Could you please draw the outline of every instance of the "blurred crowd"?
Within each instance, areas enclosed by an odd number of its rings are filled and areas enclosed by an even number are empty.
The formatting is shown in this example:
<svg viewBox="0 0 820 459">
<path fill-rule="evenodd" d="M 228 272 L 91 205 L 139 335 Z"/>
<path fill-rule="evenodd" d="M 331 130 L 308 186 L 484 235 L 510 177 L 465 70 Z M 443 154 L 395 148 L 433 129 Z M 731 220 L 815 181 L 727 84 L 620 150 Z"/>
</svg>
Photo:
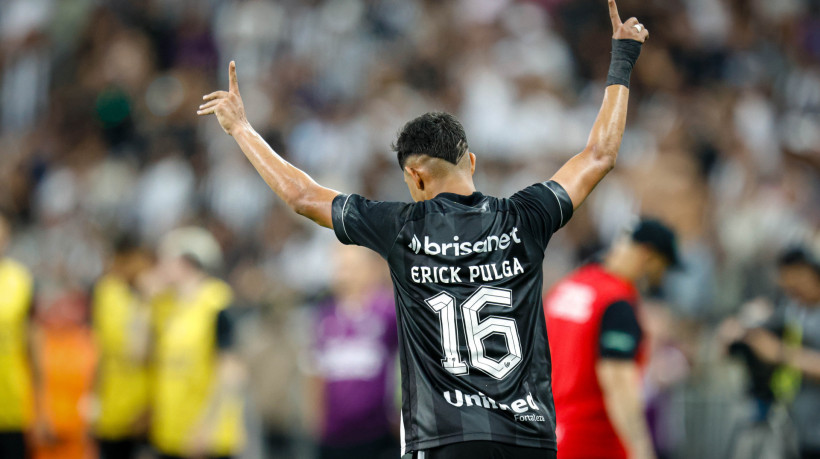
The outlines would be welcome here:
<svg viewBox="0 0 820 459">
<path fill-rule="evenodd" d="M 162 331 L 175 317 L 164 315 L 158 291 L 171 289 L 183 304 L 192 285 L 219 290 L 222 303 L 206 307 L 210 350 L 209 376 L 225 383 L 224 405 L 240 392 L 247 407 L 228 416 L 242 433 L 219 436 L 215 428 L 189 439 L 165 439 L 199 450 L 219 437 L 226 448 L 205 453 L 282 457 L 343 457 L 351 442 L 386 451 L 395 448 L 395 332 L 384 265 L 339 250 L 333 234 L 302 221 L 277 200 L 215 120 L 195 117 L 201 96 L 227 84 L 227 63 L 234 58 L 250 122 L 283 156 L 328 187 L 381 200 L 409 200 L 389 144 L 405 121 L 426 111 L 447 110 L 461 119 L 479 163 L 476 185 L 486 194 L 505 195 L 548 177 L 584 144 L 599 107 L 609 61 L 611 28 L 603 0 L 109 0 L 0 0 L 0 210 L 10 225 L 10 243 L 4 253 L 33 278 L 30 328 L 38 343 L 34 357 L 52 377 L 41 375 L 32 397 L 39 400 L 35 436 L 46 456 L 59 437 L 59 418 L 77 439 L 78 457 L 92 457 L 97 449 L 87 438 L 97 436 L 106 345 L 120 346 L 96 316 L 101 284 L 113 274 L 149 306 L 148 317 L 132 316 L 149 340 L 132 349 L 148 367 L 161 366 Z M 629 121 L 617 166 L 547 249 L 545 287 L 611 243 L 641 213 L 664 219 L 679 233 L 685 270 L 672 273 L 648 303 L 647 325 L 653 344 L 645 390 L 657 449 L 666 457 L 729 457 L 755 420 L 747 367 L 727 353 L 721 324 L 742 311 L 774 311 L 780 295 L 775 276 L 778 254 L 794 244 L 820 252 L 820 0 L 619 0 L 621 15 L 639 17 L 651 32 L 632 79 Z M 330 253 L 362 266 L 360 270 L 335 270 Z M 162 445 L 151 433 L 157 414 L 133 428 Z M 187 252 L 179 241 L 180 227 L 198 242 Z M 193 388 L 187 396 L 204 407 L 211 403 Z M 378 423 L 365 429 L 351 429 L 358 418 Z M 349 382 L 368 379 L 368 390 Z M 779 439 L 784 429 L 768 428 Z"/>
</svg>

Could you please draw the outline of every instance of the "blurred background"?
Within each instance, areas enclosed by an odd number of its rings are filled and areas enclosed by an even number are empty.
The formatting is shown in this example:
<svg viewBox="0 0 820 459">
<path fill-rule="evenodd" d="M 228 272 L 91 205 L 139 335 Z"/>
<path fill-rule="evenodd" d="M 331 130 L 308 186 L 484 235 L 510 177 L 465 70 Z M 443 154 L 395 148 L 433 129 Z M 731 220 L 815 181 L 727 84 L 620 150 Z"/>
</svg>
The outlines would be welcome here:
<svg viewBox="0 0 820 459">
<path fill-rule="evenodd" d="M 478 164 L 476 184 L 484 193 L 504 196 L 549 177 L 565 160 L 582 149 L 600 105 L 609 59 L 611 29 L 604 0 L 149 0 L 0 0 L 0 210 L 8 224 L 0 225 L 0 253 L 8 262 L 5 304 L 32 304 L 30 312 L 0 323 L 0 377 L 32 372 L 9 398 L 32 401 L 30 411 L 0 424 L 0 431 L 23 431 L 38 457 L 95 458 L 103 447 L 127 447 L 131 439 L 145 458 L 154 450 L 179 456 L 204 453 L 248 457 L 332 457 L 357 442 L 395 447 L 398 418 L 395 327 L 389 281 L 383 261 L 345 252 L 332 233 L 292 214 L 265 185 L 215 119 L 195 116 L 202 94 L 227 86 L 227 63 L 234 58 L 250 122 L 280 154 L 328 187 L 381 200 L 410 200 L 390 145 L 404 122 L 427 111 L 446 110 L 462 120 Z M 777 256 L 795 244 L 816 255 L 820 239 L 820 0 L 619 0 L 622 19 L 636 15 L 652 33 L 633 75 L 629 120 L 618 165 L 547 249 L 545 288 L 607 246 L 642 213 L 662 218 L 679 232 L 686 271 L 672 273 L 645 306 L 652 353 L 644 387 L 657 452 L 665 458 L 785 457 L 797 434 L 785 400 L 754 389 L 754 372 L 731 352 L 726 323 L 761 321 L 786 299 L 777 284 Z M 176 333 L 158 297 L 166 289 L 217 292 L 210 315 L 188 320 L 203 326 Z M 227 397 L 243 396 L 230 413 L 199 415 L 212 401 L 189 394 L 184 402 L 171 396 L 186 370 L 199 382 L 217 381 Z M 163 411 L 193 411 L 185 426 L 207 425 L 201 418 L 225 418 L 191 438 L 163 438 Z M 178 361 L 200 353 L 220 358 L 191 364 Z M 198 333 L 209 338 L 180 344 L 173 340 Z M 191 293 L 177 303 L 205 301 Z M 176 344 L 190 351 L 175 357 Z M 131 388 L 117 390 L 117 377 Z"/>
</svg>

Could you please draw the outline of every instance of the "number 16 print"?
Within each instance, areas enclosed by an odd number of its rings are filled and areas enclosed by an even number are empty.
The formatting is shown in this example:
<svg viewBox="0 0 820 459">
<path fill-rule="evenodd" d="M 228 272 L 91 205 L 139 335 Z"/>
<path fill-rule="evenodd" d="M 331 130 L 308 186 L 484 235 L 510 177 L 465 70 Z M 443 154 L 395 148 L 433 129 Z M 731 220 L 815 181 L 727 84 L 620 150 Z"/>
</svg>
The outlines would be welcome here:
<svg viewBox="0 0 820 459">
<path fill-rule="evenodd" d="M 495 316 L 490 316 L 482 320 L 478 319 L 480 310 L 489 303 L 506 307 L 512 307 L 512 295 L 510 290 L 488 287 L 480 288 L 463 303 L 461 307 L 471 366 L 481 370 L 496 379 L 503 379 L 522 361 L 522 350 L 516 324 L 513 319 Z M 443 366 L 450 374 L 463 375 L 470 373 L 466 363 L 462 361 L 458 352 L 458 344 L 456 314 L 456 300 L 450 293 L 442 292 L 424 301 L 439 315 L 441 326 L 441 340 L 444 353 Z M 500 359 L 496 360 L 487 356 L 483 340 L 496 332 L 505 338 L 507 354 Z"/>
</svg>

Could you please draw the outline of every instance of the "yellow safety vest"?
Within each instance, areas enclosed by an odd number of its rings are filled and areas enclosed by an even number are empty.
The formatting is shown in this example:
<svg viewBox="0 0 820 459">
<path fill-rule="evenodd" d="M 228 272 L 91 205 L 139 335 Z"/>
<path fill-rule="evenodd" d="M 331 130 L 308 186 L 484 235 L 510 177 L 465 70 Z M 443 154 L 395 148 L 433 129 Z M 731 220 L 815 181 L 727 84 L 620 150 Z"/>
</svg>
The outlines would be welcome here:
<svg viewBox="0 0 820 459">
<path fill-rule="evenodd" d="M 171 311 L 159 324 L 159 333 L 156 351 L 153 388 L 151 440 L 160 453 L 185 456 L 191 440 L 197 429 L 214 394 L 214 386 L 217 380 L 217 360 L 216 323 L 218 313 L 230 304 L 232 297 L 231 288 L 222 281 L 211 279 L 205 281 L 193 300 L 184 303 L 167 296 L 162 297 L 161 302 L 166 304 L 154 305 L 160 310 Z M 242 420 L 242 400 L 238 398 L 231 400 L 223 400 L 218 411 L 216 426 L 207 453 L 211 455 L 233 455 L 240 451 L 244 440 Z M 174 302 L 174 307 L 170 308 L 167 302 Z"/>
<path fill-rule="evenodd" d="M 124 439 L 135 436 L 134 428 L 138 420 L 148 409 L 148 368 L 145 349 L 150 330 L 148 305 L 141 304 L 126 281 L 114 275 L 109 275 L 102 278 L 95 287 L 93 294 L 93 320 L 95 337 L 100 355 L 96 386 L 96 394 L 99 405 L 99 413 L 95 425 L 95 433 L 100 438 L 110 440 Z"/>
<path fill-rule="evenodd" d="M 773 374 L 770 382 L 770 386 L 776 399 L 787 404 L 793 402 L 800 389 L 802 381 L 802 373 L 799 369 L 788 364 L 785 364 L 778 367 Z M 793 348 L 800 348 L 803 338 L 803 330 L 801 322 L 796 320 L 786 320 L 785 326 L 782 338 L 784 345 Z"/>
<path fill-rule="evenodd" d="M 0 431 L 23 431 L 31 425 L 33 418 L 33 402 L 32 383 L 28 355 L 28 316 L 32 298 L 33 283 L 31 275 L 24 266 L 10 259 L 0 259 Z"/>
</svg>

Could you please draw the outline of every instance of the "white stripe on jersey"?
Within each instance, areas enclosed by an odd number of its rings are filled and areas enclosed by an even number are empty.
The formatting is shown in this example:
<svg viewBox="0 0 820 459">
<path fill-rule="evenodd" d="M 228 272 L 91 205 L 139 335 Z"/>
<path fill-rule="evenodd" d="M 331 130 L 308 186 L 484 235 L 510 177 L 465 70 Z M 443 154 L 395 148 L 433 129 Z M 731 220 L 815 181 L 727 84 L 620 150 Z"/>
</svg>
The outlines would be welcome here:
<svg viewBox="0 0 820 459">
<path fill-rule="evenodd" d="M 346 230 L 344 214 L 344 211 L 349 200 L 351 195 L 348 195 L 346 198 L 342 208 L 341 214 L 342 216 L 342 227 L 343 231 L 349 240 L 352 241 L 352 240 Z M 559 209 L 560 207 L 560 201 L 559 203 Z"/>
<path fill-rule="evenodd" d="M 563 209 L 562 209 L 560 200 L 555 191 L 550 187 L 546 185 L 546 182 L 542 182 L 542 186 L 543 185 L 550 190 L 555 197 L 558 204 L 559 211 L 560 217 L 560 223 L 559 228 L 564 226 L 563 225 L 564 218 L 563 215 Z"/>
<path fill-rule="evenodd" d="M 400 435 L 401 451 L 401 455 L 403 456 L 407 453 L 406 449 L 405 434 L 405 430 L 403 420 L 403 412 L 400 411 Z"/>
</svg>

